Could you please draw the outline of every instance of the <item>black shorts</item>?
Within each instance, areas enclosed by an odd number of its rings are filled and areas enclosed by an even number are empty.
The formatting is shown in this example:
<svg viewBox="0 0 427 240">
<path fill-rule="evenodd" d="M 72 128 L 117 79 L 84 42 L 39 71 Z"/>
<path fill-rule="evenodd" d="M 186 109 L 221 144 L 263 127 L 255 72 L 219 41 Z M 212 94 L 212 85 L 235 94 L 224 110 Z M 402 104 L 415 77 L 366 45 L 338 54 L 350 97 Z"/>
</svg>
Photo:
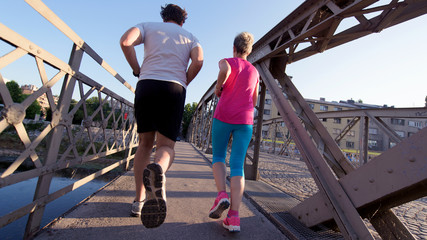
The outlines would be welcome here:
<svg viewBox="0 0 427 240">
<path fill-rule="evenodd" d="M 186 92 L 185 88 L 177 83 L 165 81 L 153 80 L 140 80 L 137 85 L 135 93 L 135 99 L 134 103 L 135 111 L 135 115 L 137 123 L 137 132 L 140 133 L 156 131 L 176 142 L 177 136 L 179 136 L 185 102 Z"/>
</svg>

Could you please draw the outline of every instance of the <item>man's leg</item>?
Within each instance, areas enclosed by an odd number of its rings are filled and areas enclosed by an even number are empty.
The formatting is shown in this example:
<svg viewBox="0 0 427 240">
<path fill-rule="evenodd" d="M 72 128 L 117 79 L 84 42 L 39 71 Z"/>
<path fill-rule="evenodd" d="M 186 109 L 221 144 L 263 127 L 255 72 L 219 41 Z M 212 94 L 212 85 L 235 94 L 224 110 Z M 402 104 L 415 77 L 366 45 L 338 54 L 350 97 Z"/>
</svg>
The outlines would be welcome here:
<svg viewBox="0 0 427 240">
<path fill-rule="evenodd" d="M 141 219 L 144 226 L 148 228 L 154 228 L 160 226 L 164 221 L 166 217 L 167 206 L 166 205 L 166 193 L 165 184 L 166 182 L 165 173 L 171 165 L 174 159 L 174 151 L 175 141 L 172 140 L 157 132 L 156 135 L 156 151 L 154 159 L 155 163 L 149 164 L 143 172 L 143 181 L 146 191 L 146 199 L 141 212 Z"/>
<path fill-rule="evenodd" d="M 176 142 L 158 132 L 157 133 L 156 146 L 156 150 L 154 160 L 154 162 L 159 164 L 162 168 L 164 174 L 169 169 L 173 162 L 175 154 L 174 147 Z"/>
<path fill-rule="evenodd" d="M 150 162 L 150 158 L 153 146 L 155 136 L 155 132 L 147 132 L 145 133 L 139 133 L 139 144 L 137 150 L 135 154 L 134 165 L 134 172 L 136 188 L 136 194 L 135 201 L 142 201 L 145 197 L 145 189 L 143 183 L 143 172 L 146 167 Z"/>
</svg>

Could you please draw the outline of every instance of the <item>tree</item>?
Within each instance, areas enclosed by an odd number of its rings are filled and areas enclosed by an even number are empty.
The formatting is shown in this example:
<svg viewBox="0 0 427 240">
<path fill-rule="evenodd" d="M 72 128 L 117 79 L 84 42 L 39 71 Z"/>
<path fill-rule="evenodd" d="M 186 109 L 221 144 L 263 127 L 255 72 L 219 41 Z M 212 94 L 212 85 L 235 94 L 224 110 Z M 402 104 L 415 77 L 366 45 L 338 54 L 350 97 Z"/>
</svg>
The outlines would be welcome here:
<svg viewBox="0 0 427 240">
<path fill-rule="evenodd" d="M 13 80 L 8 82 L 7 81 L 6 85 L 13 101 L 13 102 L 17 103 L 21 103 L 30 95 L 26 95 L 22 94 L 22 90 L 19 85 L 16 81 Z M 37 100 L 36 99 L 26 110 L 26 115 L 25 117 L 30 119 L 34 119 L 36 114 L 40 114 L 41 112 L 41 107 Z"/>
<path fill-rule="evenodd" d="M 182 122 L 183 128 L 182 135 L 185 137 L 187 134 L 188 128 L 189 126 L 194 113 L 197 107 L 197 103 L 195 102 L 194 102 L 191 104 L 189 103 L 184 106 L 183 119 L 183 124 Z"/>
<path fill-rule="evenodd" d="M 13 101 L 14 102 L 19 103 L 23 101 L 22 90 L 19 85 L 16 81 L 13 80 L 8 82 L 7 81 L 6 85 Z M 0 103 L 5 103 L 1 100 L 3 99 L 0 99 Z"/>
<path fill-rule="evenodd" d="M 41 106 L 37 100 L 36 99 L 26 110 L 26 118 L 30 119 L 34 119 L 36 114 L 38 114 L 40 115 L 42 107 Z M 31 95 L 22 95 L 23 100 L 27 98 L 27 97 Z"/>
</svg>

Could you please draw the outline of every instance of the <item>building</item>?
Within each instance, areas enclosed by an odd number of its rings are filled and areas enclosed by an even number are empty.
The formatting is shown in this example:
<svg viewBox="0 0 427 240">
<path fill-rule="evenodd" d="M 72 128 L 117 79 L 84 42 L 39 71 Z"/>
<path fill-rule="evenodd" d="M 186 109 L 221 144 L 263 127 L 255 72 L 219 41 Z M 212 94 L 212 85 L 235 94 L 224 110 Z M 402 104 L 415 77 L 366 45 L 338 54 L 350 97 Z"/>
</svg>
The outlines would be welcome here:
<svg viewBox="0 0 427 240">
<path fill-rule="evenodd" d="M 42 112 L 46 115 L 46 112 L 49 107 L 50 107 L 48 99 L 46 94 L 44 94 L 37 98 L 37 100 L 42 108 Z M 22 93 L 22 94 L 29 95 L 37 91 L 38 89 L 38 87 L 34 85 L 23 85 L 22 87 L 21 85 Z M 59 97 L 57 96 L 53 96 L 53 99 L 56 105 L 58 103 Z"/>
<path fill-rule="evenodd" d="M 320 119 L 326 129 L 343 151 L 355 155 L 361 150 L 361 137 L 360 120 L 354 124 L 350 124 L 354 118 L 343 118 L 335 117 L 333 118 L 326 118 Z M 273 147 L 274 151 L 279 149 L 281 144 L 285 143 L 287 139 L 290 135 L 271 97 L 267 90 L 266 94 L 263 119 L 269 124 L 263 126 L 262 133 L 264 142 L 275 142 Z M 353 100 L 341 101 L 327 101 L 324 97 L 318 100 L 310 99 L 305 99 L 307 103 L 315 113 L 350 110 L 380 108 L 390 108 L 386 105 L 382 106 L 357 102 Z M 390 118 L 385 118 L 381 120 L 392 128 L 399 137 L 406 138 L 417 132 L 420 129 L 427 126 L 427 119 Z M 378 152 L 382 152 L 396 145 L 396 143 L 373 122 L 370 119 L 369 124 L 368 150 L 370 155 L 377 155 Z M 343 136 L 340 134 L 346 129 L 347 125 L 352 125 L 352 128 Z"/>
</svg>

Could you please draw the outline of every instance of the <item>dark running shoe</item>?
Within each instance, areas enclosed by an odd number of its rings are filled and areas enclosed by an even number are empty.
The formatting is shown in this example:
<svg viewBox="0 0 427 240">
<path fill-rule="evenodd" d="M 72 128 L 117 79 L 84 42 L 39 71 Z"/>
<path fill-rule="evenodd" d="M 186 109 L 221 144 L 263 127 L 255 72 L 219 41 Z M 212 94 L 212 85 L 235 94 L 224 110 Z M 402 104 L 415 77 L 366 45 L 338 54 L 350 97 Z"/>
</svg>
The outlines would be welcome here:
<svg viewBox="0 0 427 240">
<path fill-rule="evenodd" d="M 143 173 L 143 181 L 146 191 L 146 199 L 141 212 L 141 220 L 143 224 L 146 228 L 154 228 L 160 226 L 164 221 L 166 217 L 166 200 L 165 185 L 166 179 L 163 173 L 163 171 L 160 165 L 156 163 L 152 163 L 147 166 Z"/>
</svg>

